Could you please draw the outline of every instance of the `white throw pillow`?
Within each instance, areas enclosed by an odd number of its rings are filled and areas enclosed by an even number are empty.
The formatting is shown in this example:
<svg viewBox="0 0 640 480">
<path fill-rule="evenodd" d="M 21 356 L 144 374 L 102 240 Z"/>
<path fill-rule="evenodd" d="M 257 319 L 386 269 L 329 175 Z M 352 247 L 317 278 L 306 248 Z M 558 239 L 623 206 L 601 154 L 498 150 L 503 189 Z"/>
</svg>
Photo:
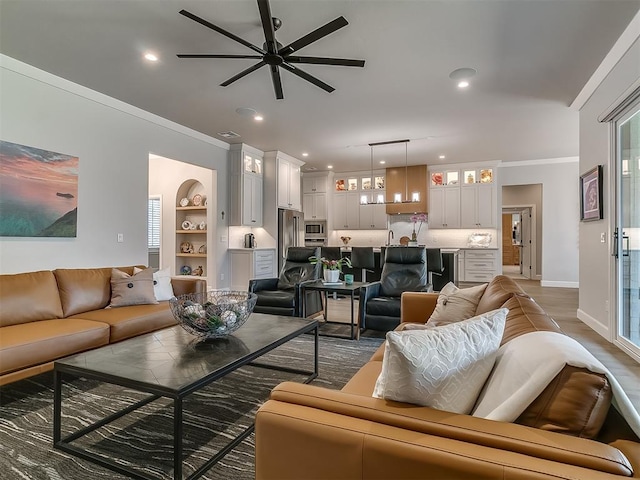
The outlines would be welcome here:
<svg viewBox="0 0 640 480">
<path fill-rule="evenodd" d="M 171 282 L 170 268 L 168 267 L 161 270 L 159 270 L 153 273 L 153 283 L 154 293 L 157 301 L 167 301 L 174 297 L 174 294 Z M 134 275 L 142 270 L 134 266 Z"/>
<path fill-rule="evenodd" d="M 482 388 L 493 367 L 504 329 L 508 309 L 502 308 L 476 317 L 441 327 L 418 330 L 388 332 L 381 374 L 377 380 L 373 395 L 374 397 L 426 406 L 457 413 L 467 414 L 471 411 Z"/>
<path fill-rule="evenodd" d="M 436 306 L 432 314 L 427 323 L 431 326 L 438 326 L 456 322 L 470 318 L 474 316 L 479 302 L 486 289 L 488 284 L 484 284 L 464 289 L 457 288 L 451 281 L 442 288 L 438 297 Z"/>
</svg>

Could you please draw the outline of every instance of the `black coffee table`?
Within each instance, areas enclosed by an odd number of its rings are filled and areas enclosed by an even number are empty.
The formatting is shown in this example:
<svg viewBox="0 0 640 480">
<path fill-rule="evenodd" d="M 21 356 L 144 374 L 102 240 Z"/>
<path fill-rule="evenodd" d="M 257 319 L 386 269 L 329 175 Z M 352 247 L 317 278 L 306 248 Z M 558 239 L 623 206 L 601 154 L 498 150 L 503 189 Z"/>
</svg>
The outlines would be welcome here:
<svg viewBox="0 0 640 480">
<path fill-rule="evenodd" d="M 178 326 L 172 327 L 59 360 L 54 363 L 54 426 L 53 439 L 55 448 L 99 464 L 113 471 L 139 479 L 151 479 L 155 478 L 72 444 L 73 441 L 161 397 L 173 399 L 173 447 L 174 479 L 183 479 L 183 401 L 185 397 L 247 364 L 293 373 L 308 375 L 303 383 L 308 383 L 318 376 L 318 322 L 314 320 L 253 313 L 246 323 L 232 335 L 225 338 L 202 342 Z M 61 439 L 62 415 L 62 380 L 78 377 L 94 379 L 151 394 L 147 398 Z M 300 335 L 312 331 L 315 335 L 313 371 L 309 371 L 254 362 L 259 357 Z M 186 479 L 191 480 L 201 476 L 231 450 L 255 430 L 252 424 Z"/>
</svg>

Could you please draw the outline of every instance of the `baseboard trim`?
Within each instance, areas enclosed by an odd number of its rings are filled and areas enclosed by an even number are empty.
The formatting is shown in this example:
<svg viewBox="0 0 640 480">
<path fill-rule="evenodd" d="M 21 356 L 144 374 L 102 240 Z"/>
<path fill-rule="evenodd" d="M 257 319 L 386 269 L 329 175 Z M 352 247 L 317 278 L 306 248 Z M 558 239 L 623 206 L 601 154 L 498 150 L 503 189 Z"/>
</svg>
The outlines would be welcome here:
<svg viewBox="0 0 640 480">
<path fill-rule="evenodd" d="M 608 326 L 604 325 L 588 314 L 582 310 L 578 309 L 576 314 L 578 319 L 584 323 L 597 333 L 599 334 L 608 341 L 611 342 L 610 330 Z"/>
<path fill-rule="evenodd" d="M 575 282 L 555 281 L 541 280 L 541 286 L 544 287 L 568 288 L 579 288 L 579 282 Z"/>
</svg>

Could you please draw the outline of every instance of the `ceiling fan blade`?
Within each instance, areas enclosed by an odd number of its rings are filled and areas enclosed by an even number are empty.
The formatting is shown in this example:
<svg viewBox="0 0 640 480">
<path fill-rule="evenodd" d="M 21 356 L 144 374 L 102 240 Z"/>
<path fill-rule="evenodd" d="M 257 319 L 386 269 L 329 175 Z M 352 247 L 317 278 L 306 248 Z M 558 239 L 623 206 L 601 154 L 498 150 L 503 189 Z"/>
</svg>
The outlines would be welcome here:
<svg viewBox="0 0 640 480">
<path fill-rule="evenodd" d="M 267 62 L 261 61 L 251 67 L 249 67 L 233 77 L 232 77 L 219 85 L 225 87 L 245 76 L 267 64 L 265 63 Z"/>
<path fill-rule="evenodd" d="M 257 0 L 267 48 L 267 51 L 272 54 L 277 53 L 277 46 L 275 38 L 275 32 L 269 2 L 268 0 Z"/>
<path fill-rule="evenodd" d="M 240 55 L 218 54 L 177 54 L 177 58 L 221 58 L 244 59 L 261 59 L 264 57 L 260 55 Z"/>
<path fill-rule="evenodd" d="M 262 49 L 237 36 L 232 33 L 225 30 L 215 25 L 210 22 L 195 15 L 183 9 L 179 13 L 184 16 L 225 36 L 259 53 L 264 55 L 266 52 Z"/>
<path fill-rule="evenodd" d="M 276 97 L 276 99 L 284 99 L 283 89 L 282 86 L 281 78 L 278 66 L 275 65 L 271 65 L 271 73 L 273 85 Z"/>
<path fill-rule="evenodd" d="M 362 60 L 344 59 L 337 58 L 315 57 L 301 56 L 285 56 L 284 58 L 286 62 L 295 63 L 312 64 L 329 65 L 344 66 L 359 67 L 363 67 L 366 61 Z"/>
<path fill-rule="evenodd" d="M 315 77 L 296 67 L 285 62 L 279 66 L 298 76 L 306 80 L 324 90 L 330 93 L 336 89 Z"/>
<path fill-rule="evenodd" d="M 347 20 L 342 16 L 341 16 L 293 42 L 279 50 L 279 55 L 288 55 L 332 33 L 348 24 Z"/>
</svg>

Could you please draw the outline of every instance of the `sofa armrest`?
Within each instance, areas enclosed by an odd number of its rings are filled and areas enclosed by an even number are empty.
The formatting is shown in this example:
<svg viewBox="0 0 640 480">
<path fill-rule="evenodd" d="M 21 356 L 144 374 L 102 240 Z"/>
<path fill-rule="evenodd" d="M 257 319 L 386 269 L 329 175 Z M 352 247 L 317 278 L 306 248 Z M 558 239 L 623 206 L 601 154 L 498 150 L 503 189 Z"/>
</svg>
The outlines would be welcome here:
<svg viewBox="0 0 640 480">
<path fill-rule="evenodd" d="M 248 291 L 254 293 L 264 290 L 277 290 L 278 277 L 273 278 L 259 279 L 250 279 L 249 282 Z"/>
<path fill-rule="evenodd" d="M 206 280 L 202 279 L 185 276 L 177 276 L 175 277 L 171 277 L 171 283 L 173 291 L 175 296 L 186 294 L 197 293 L 205 293 L 207 290 L 207 285 Z"/>
<path fill-rule="evenodd" d="M 310 416 L 308 420 L 318 417 L 318 412 L 326 412 L 344 417 L 348 421 L 355 419 L 412 432 L 440 438 L 441 442 L 447 439 L 470 445 L 479 450 L 484 447 L 501 451 L 505 455 L 514 453 L 542 461 L 555 462 L 617 475 L 633 476 L 633 465 L 620 450 L 612 446 L 593 441 L 540 430 L 516 424 L 495 421 L 397 402 L 346 393 L 315 386 L 285 381 L 272 391 L 271 399 L 260 408 L 256 417 L 256 451 L 265 439 L 261 438 L 261 418 L 276 403 L 285 404 L 276 407 L 282 412 L 286 411 L 288 416 L 299 416 L 301 411 Z M 287 435 L 285 431 L 280 431 L 280 438 Z M 286 408 L 286 404 L 292 407 L 289 412 Z M 365 433 L 372 430 L 365 426 Z M 314 451 L 322 457 L 321 451 Z M 305 443 L 306 448 L 314 448 Z M 307 407 L 303 411 L 298 407 Z"/>
<path fill-rule="evenodd" d="M 438 293 L 412 292 L 404 292 L 401 296 L 401 323 L 411 322 L 412 323 L 426 323 L 433 312 L 435 308 L 438 296 Z"/>
</svg>

